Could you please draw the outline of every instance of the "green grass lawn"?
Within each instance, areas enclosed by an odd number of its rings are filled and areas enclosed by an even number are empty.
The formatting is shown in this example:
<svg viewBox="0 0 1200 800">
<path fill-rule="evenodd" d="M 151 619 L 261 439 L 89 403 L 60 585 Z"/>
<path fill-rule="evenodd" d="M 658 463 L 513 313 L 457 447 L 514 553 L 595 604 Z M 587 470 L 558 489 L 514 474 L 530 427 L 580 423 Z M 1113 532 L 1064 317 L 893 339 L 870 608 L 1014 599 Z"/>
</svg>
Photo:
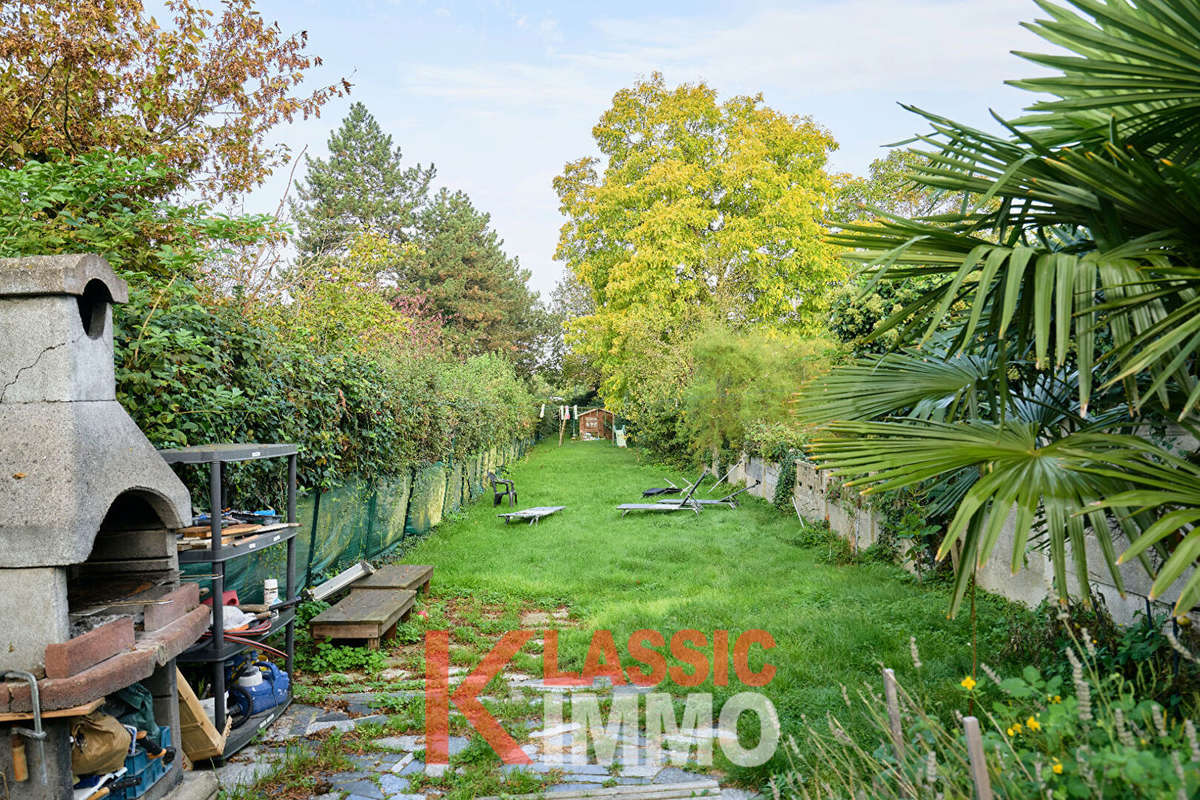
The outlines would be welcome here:
<svg viewBox="0 0 1200 800">
<path fill-rule="evenodd" d="M 710 636 L 714 630 L 766 629 L 779 645 L 766 657 L 779 671 L 766 690 L 788 731 L 799 731 L 801 713 L 822 726 L 826 711 L 833 711 L 863 737 L 871 736 L 863 720 L 843 705 L 842 685 L 853 693 L 868 683 L 880 689 L 879 665 L 894 666 L 902 683 L 917 683 L 935 698 L 962 692 L 957 683 L 971 670 L 969 615 L 947 620 L 948 595 L 942 586 L 922 585 L 898 567 L 877 563 L 834 564 L 823 536 L 764 501 L 749 497 L 739 509 L 709 507 L 698 517 L 692 513 L 619 515 L 617 504 L 639 500 L 641 491 L 671 477 L 677 484 L 695 477 L 639 460 L 639 453 L 598 442 L 547 443 L 538 446 L 512 470 L 522 506 L 565 505 L 566 509 L 536 525 L 502 523 L 487 496 L 446 521 L 403 557 L 405 562 L 434 564 L 434 596 L 463 596 L 506 607 L 568 607 L 577 626 L 563 632 L 561 662 L 578 671 L 594 629 L 611 629 L 624 657 L 628 634 L 645 627 L 671 634 L 680 629 L 696 629 Z M 980 598 L 977 617 L 980 658 L 999 667 L 1010 621 L 1023 619 L 1024 613 L 993 597 Z M 909 635 L 916 635 L 924 665 L 917 676 L 910 656 Z M 718 700 L 744 688 L 735 684 L 725 688 L 666 689 L 670 691 L 714 691 Z M 744 780 L 755 783 L 783 765 L 778 759 Z"/>
</svg>

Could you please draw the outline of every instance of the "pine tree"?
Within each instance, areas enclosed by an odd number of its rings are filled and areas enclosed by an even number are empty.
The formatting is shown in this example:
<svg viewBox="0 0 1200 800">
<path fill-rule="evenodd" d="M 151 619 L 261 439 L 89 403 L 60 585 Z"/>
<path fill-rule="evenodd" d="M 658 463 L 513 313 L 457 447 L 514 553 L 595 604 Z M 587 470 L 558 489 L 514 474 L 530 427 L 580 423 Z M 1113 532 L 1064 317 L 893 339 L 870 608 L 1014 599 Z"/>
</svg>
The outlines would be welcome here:
<svg viewBox="0 0 1200 800">
<path fill-rule="evenodd" d="M 353 238 L 363 232 L 374 233 L 397 245 L 412 239 L 418 211 L 425 201 L 430 181 L 436 173 L 434 165 L 403 167 L 401 148 L 393 146 L 392 137 L 384 132 L 364 104 L 355 102 L 338 129 L 328 139 L 328 159 L 306 157 L 306 174 L 296 187 L 296 197 L 289 204 L 298 235 L 298 247 L 302 261 L 343 255 Z"/>
<path fill-rule="evenodd" d="M 536 350 L 549 328 L 547 316 L 538 303 L 536 294 L 528 288 L 529 271 L 520 268 L 518 260 L 504 253 L 502 240 L 490 226 L 490 215 L 476 209 L 466 194 L 442 189 L 419 214 L 417 220 L 419 256 L 409 261 L 400 279 L 401 288 L 427 296 L 434 310 L 440 315 L 463 353 L 499 352 L 511 355 L 519 360 Z"/>
</svg>

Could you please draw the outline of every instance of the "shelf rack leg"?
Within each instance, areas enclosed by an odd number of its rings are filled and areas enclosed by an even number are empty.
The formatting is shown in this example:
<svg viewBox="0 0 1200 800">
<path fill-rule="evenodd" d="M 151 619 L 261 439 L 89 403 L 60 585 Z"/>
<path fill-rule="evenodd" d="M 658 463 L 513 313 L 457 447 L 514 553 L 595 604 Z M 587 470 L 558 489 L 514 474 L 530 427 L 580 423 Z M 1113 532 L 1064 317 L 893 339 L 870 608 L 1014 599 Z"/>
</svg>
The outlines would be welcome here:
<svg viewBox="0 0 1200 800">
<path fill-rule="evenodd" d="M 214 701 L 214 722 L 218 731 L 224 731 L 226 716 L 224 663 L 218 658 L 224 649 L 223 606 L 225 563 L 221 560 L 222 472 L 222 462 L 215 461 L 210 464 L 210 524 L 211 536 L 210 547 L 213 559 L 212 600 L 212 638 L 217 659 L 212 665 L 212 686 Z"/>
<path fill-rule="evenodd" d="M 298 592 L 297 581 L 295 573 L 295 535 L 286 542 L 286 576 L 287 598 L 294 615 L 296 609 L 294 603 Z M 288 475 L 287 520 L 289 524 L 295 524 L 297 520 L 297 455 L 293 454 L 288 457 Z M 287 672 L 294 682 L 294 654 L 295 624 L 294 619 L 286 625 Z"/>
</svg>

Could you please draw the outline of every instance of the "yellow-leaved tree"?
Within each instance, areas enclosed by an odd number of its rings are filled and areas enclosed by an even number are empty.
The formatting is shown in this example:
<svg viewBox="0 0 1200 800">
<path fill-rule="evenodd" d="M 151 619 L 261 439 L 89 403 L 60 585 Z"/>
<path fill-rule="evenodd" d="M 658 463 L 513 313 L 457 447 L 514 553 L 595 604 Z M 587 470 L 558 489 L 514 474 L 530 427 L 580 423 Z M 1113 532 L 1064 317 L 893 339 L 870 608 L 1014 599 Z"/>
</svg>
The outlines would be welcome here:
<svg viewBox="0 0 1200 800">
<path fill-rule="evenodd" d="M 718 101 L 717 93 L 704 83 L 668 87 L 658 72 L 650 78 L 618 92 L 592 132 L 600 153 L 568 164 L 554 183 L 565 217 L 556 255 L 591 293 L 595 311 L 569 322 L 570 343 L 600 368 L 609 405 L 621 410 L 640 382 L 667 360 L 680 357 L 680 349 L 706 322 L 810 335 L 823 327 L 830 288 L 845 276 L 835 252 L 823 241 L 823 221 L 835 190 L 825 163 L 836 144 L 829 133 L 809 118 L 785 115 L 766 106 L 761 95 Z"/>
</svg>

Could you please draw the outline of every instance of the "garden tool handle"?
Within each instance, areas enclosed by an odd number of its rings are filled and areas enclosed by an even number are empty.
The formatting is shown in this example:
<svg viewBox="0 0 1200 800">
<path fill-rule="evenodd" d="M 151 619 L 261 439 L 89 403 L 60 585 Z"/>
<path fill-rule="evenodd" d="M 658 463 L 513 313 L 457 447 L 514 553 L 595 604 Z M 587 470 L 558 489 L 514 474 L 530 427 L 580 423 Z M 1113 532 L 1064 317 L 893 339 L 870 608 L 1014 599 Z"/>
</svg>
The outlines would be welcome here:
<svg viewBox="0 0 1200 800">
<path fill-rule="evenodd" d="M 25 742 L 19 735 L 13 735 L 11 741 L 13 773 L 14 781 L 20 783 L 28 780 L 28 767 Z"/>
</svg>

